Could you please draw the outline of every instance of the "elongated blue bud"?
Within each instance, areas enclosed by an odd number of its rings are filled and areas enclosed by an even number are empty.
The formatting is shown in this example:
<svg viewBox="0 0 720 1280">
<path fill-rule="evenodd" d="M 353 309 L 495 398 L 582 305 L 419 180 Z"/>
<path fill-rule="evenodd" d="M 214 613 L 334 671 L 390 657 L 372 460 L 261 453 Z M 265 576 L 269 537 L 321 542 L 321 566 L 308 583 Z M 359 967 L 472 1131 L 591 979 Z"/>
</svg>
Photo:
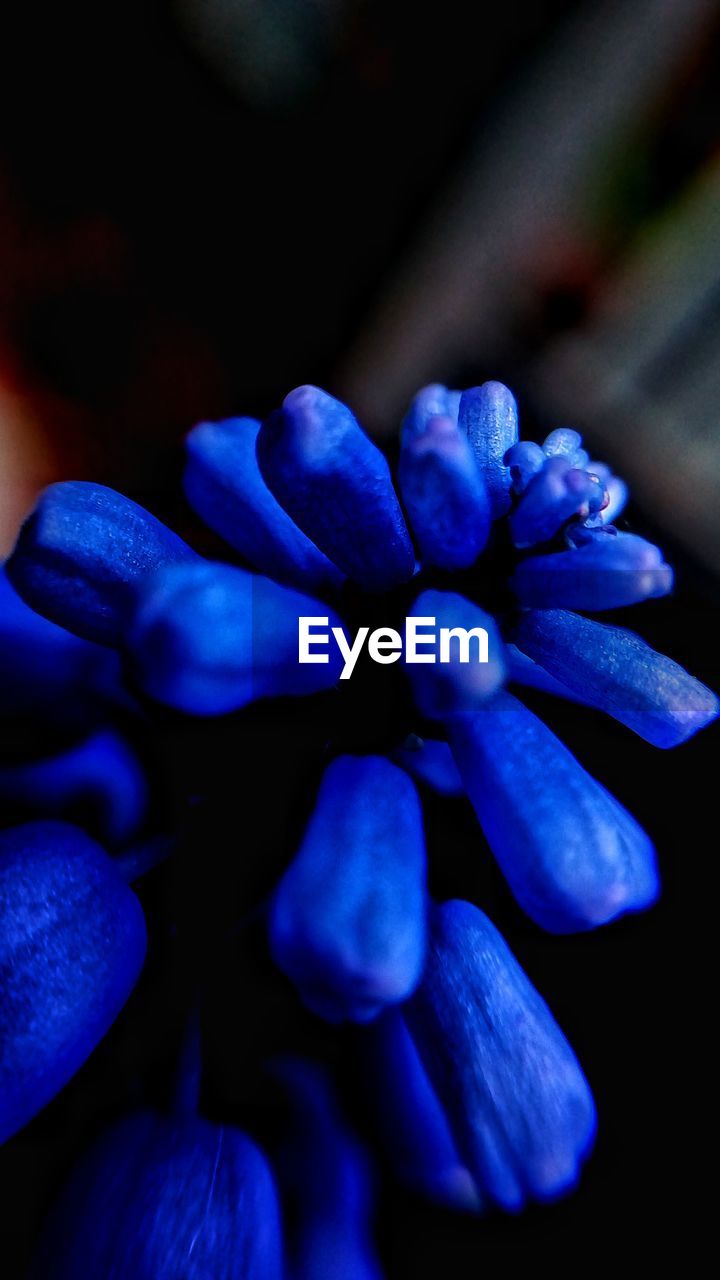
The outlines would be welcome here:
<svg viewBox="0 0 720 1280">
<path fill-rule="evenodd" d="M 433 911 L 428 961 L 421 986 L 407 1006 L 407 1017 L 428 1071 L 449 1115 L 460 1151 L 483 1197 L 508 1210 L 518 1210 L 529 1200 L 551 1200 L 576 1186 L 582 1162 L 592 1146 L 596 1122 L 592 1095 L 575 1056 L 544 1001 L 534 989 L 495 928 L 481 911 L 465 902 L 452 901 Z"/>
<path fill-rule="evenodd" d="M 399 466 L 399 479 L 402 496 L 418 545 L 422 561 L 446 569 L 463 569 L 472 565 L 486 544 L 490 528 L 490 512 L 487 492 L 466 436 L 450 417 L 430 417 L 423 430 L 403 440 Z"/>
<path fill-rule="evenodd" d="M 311 694 L 333 686 L 338 679 L 344 662 L 336 644 L 328 644 L 323 653 L 317 650 L 308 664 L 299 662 L 300 617 L 309 618 L 328 627 L 341 627 L 340 619 L 325 604 L 255 574 L 224 564 L 198 560 L 190 564 L 170 565 L 143 581 L 127 640 L 137 680 L 148 695 L 178 710 L 197 715 L 220 715 L 240 708 L 261 697 Z"/>
<path fill-rule="evenodd" d="M 443 741 L 421 738 L 416 735 L 409 735 L 402 745 L 394 751 L 392 759 L 415 778 L 441 794 L 448 796 L 457 796 L 463 794 L 462 782 L 449 745 Z"/>
<path fill-rule="evenodd" d="M 335 760 L 325 772 L 312 818 L 299 851 L 278 886 L 271 911 L 270 936 L 273 955 L 280 968 L 295 982 L 307 1006 L 330 1021 L 367 1021 L 385 1006 L 406 999 L 420 977 L 425 947 L 425 849 L 420 806 L 415 787 L 406 774 L 381 756 L 344 757 Z"/>
<path fill-rule="evenodd" d="M 416 703 L 424 716 L 438 720 L 477 707 L 494 694 L 504 681 L 506 673 L 503 643 L 493 617 L 457 593 L 429 590 L 421 593 L 413 605 L 411 615 L 416 621 L 417 644 L 414 651 L 406 644 L 403 658 Z"/>
<path fill-rule="evenodd" d="M 368 1154 L 355 1134 L 348 1127 L 326 1073 L 314 1063 L 297 1059 L 282 1059 L 271 1064 L 272 1074 L 281 1082 L 291 1102 L 290 1124 L 285 1128 L 277 1159 L 279 1177 L 294 1227 L 289 1242 L 292 1280 L 382 1280 L 382 1272 L 373 1239 L 374 1189 Z"/>
<path fill-rule="evenodd" d="M 550 540 L 571 517 L 587 509 L 594 492 L 599 489 L 599 482 L 585 471 L 573 469 L 565 457 L 553 456 L 547 460 L 542 470 L 530 480 L 517 507 L 510 516 L 509 522 L 513 543 L 519 548 L 525 548 Z"/>
<path fill-rule="evenodd" d="M 510 492 L 511 478 L 509 469 L 505 463 L 505 455 L 518 439 L 518 419 L 516 402 L 508 388 L 499 382 L 491 381 L 465 391 L 461 395 L 458 419 L 460 427 L 467 435 L 488 492 L 493 521 L 510 509 L 511 501 Z"/>
<path fill-rule="evenodd" d="M 25 739 L 34 751 L 40 743 L 47 750 L 53 734 L 73 736 L 86 732 L 113 708 L 128 698 L 122 687 L 119 655 L 106 648 L 81 639 L 36 613 L 18 595 L 0 569 L 0 724 L 3 738 L 9 739 L 15 757 Z"/>
<path fill-rule="evenodd" d="M 429 384 L 418 391 L 411 402 L 402 422 L 401 431 L 401 441 L 403 445 L 417 434 L 422 434 L 431 418 L 438 416 L 448 417 L 457 425 L 460 396 L 459 392 L 450 390 L 442 384 Z"/>
<path fill-rule="evenodd" d="M 451 745 L 467 791 L 492 850 L 519 904 L 539 925 L 553 932 L 563 933 L 595 928 L 626 912 L 644 909 L 657 898 L 658 880 L 653 844 L 632 817 L 581 765 L 545 724 L 512 695 L 502 692 L 477 713 L 456 718 L 451 727 Z"/>
<path fill-rule="evenodd" d="M 224 421 L 202 423 L 192 430 L 186 440 L 187 460 L 184 476 L 184 489 L 189 502 L 204 521 L 262 573 L 293 586 L 314 590 L 340 586 L 342 574 L 293 522 L 268 488 L 260 472 L 256 455 L 256 442 L 261 423 L 251 418 L 235 418 Z"/>
<path fill-rule="evenodd" d="M 137 1112 L 111 1128 L 79 1164 L 56 1204 L 39 1251 L 34 1275 L 43 1280 L 107 1280 L 111 1277 L 146 1280 L 281 1280 L 283 1270 L 279 1203 L 268 1163 L 256 1145 L 239 1130 L 188 1115 L 167 1117 L 151 1112 Z"/>
<path fill-rule="evenodd" d="M 363 432 L 348 407 L 314 386 L 301 386 L 286 396 L 281 410 L 271 416 L 258 434 L 257 451 L 261 471 L 272 492 L 296 523 L 341 570 L 369 591 L 385 591 L 409 579 L 414 572 L 415 556 L 385 458 Z"/>
<path fill-rule="evenodd" d="M 376 1118 L 385 1154 L 396 1175 L 401 1181 L 429 1199 L 459 1210 L 477 1212 L 482 1208 L 481 1198 L 469 1172 L 462 1162 L 444 1110 L 429 1078 L 401 1011 L 395 1009 L 386 1011 L 367 1031 L 365 1043 L 361 1047 L 360 1065 L 372 1115 Z"/>
<path fill-rule="evenodd" d="M 682 743 L 717 717 L 720 706 L 716 695 L 671 659 L 657 652 L 640 637 L 625 629 L 596 622 L 567 611 L 547 610 L 521 614 L 515 636 L 520 648 L 553 677 L 560 679 L 592 705 L 608 713 L 655 746 L 670 748 Z"/>
<path fill-rule="evenodd" d="M 145 925 L 140 903 L 104 850 L 78 829 L 64 823 L 40 821 L 9 829 L 0 834 L 0 969 L 4 977 L 0 1007 L 0 1143 L 16 1132 L 55 1096 L 80 1067 L 111 1026 L 128 997 L 142 967 L 145 951 Z"/>
<path fill-rule="evenodd" d="M 148 785 L 140 762 L 125 740 L 113 729 L 103 729 L 51 757 L 10 764 L 0 763 L 0 798 L 7 811 L 26 816 L 73 818 L 80 812 L 97 824 L 101 837 L 110 845 L 122 844 L 133 837 L 144 819 L 148 803 Z"/>
<path fill-rule="evenodd" d="M 194 553 L 182 540 L 148 512 L 128 498 L 105 486 L 83 481 L 69 481 L 51 485 L 43 494 L 22 528 L 14 551 L 6 567 L 14 589 L 39 613 L 80 636 L 107 644 L 120 645 L 133 584 L 163 564 L 197 558 Z"/>
<path fill-rule="evenodd" d="M 543 451 L 547 457 L 560 457 L 573 458 L 582 447 L 582 437 L 576 430 L 569 428 L 558 428 L 549 433 L 542 444 Z"/>
<path fill-rule="evenodd" d="M 668 594 L 672 588 L 673 578 L 672 570 L 664 561 L 660 549 L 634 534 L 601 532 L 591 540 L 578 548 L 547 555 L 526 558 L 517 568 L 510 583 L 520 603 L 525 607 L 541 609 L 562 608 L 592 611 L 621 607 Z"/>
</svg>

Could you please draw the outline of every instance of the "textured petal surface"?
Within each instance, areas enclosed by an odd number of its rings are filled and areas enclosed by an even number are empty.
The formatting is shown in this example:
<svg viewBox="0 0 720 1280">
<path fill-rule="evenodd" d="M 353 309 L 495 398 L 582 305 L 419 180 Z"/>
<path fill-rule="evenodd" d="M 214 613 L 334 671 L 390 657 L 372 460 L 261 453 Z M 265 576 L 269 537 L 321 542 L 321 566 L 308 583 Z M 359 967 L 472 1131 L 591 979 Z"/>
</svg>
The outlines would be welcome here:
<svg viewBox="0 0 720 1280">
<path fill-rule="evenodd" d="M 426 620 L 417 635 L 426 637 L 418 648 L 419 663 L 410 661 L 407 646 L 404 655 L 405 668 L 411 683 L 415 700 L 423 715 L 433 719 L 441 719 L 479 706 L 503 684 L 506 673 L 504 646 L 494 619 L 473 603 L 457 593 L 429 590 L 421 593 L 412 607 L 410 616 Z M 479 629 L 486 632 L 487 661 L 477 660 L 481 651 L 479 638 L 470 638 L 466 655 L 457 636 L 448 640 L 448 660 L 443 660 L 441 631 L 444 627 L 449 631 L 459 628 L 467 632 Z M 429 638 L 434 634 L 436 639 L 431 643 Z"/>
<path fill-rule="evenodd" d="M 626 912 L 643 909 L 654 901 L 659 890 L 653 844 L 632 817 L 582 766 L 541 720 L 510 694 L 502 692 L 478 713 L 455 718 L 451 727 L 451 744 L 466 788 L 492 850 L 519 904 L 539 924 L 552 932 L 571 932 L 596 927 Z"/>
<path fill-rule="evenodd" d="M 301 386 L 289 394 L 280 409 L 262 427 L 256 445 L 262 474 L 278 500 L 301 529 L 344 573 L 370 591 L 386 591 L 413 576 L 415 557 L 385 457 L 365 435 L 347 406 L 313 386 Z"/>
<path fill-rule="evenodd" d="M 510 493 L 511 479 L 509 468 L 505 465 L 505 456 L 518 439 L 518 418 L 516 402 L 509 389 L 499 382 L 489 381 L 480 386 L 464 391 L 460 400 L 458 419 L 460 427 L 466 434 L 475 456 L 490 499 L 492 518 L 496 519 L 509 510 L 511 501 Z"/>
<path fill-rule="evenodd" d="M 123 880 L 111 859 L 82 831 L 64 823 L 34 822 L 0 833 L 0 970 L 2 974 L 2 1000 L 0 1004 L 0 1142 L 25 1125 L 71 1079 L 110 1027 L 128 997 L 140 971 L 145 953 L 145 924 L 139 901 Z"/>
<path fill-rule="evenodd" d="M 261 572 L 282 582 L 305 589 L 320 590 L 340 586 L 342 574 L 295 524 L 267 487 L 259 468 L 256 455 L 256 443 L 261 423 L 251 418 L 237 418 L 219 422 L 202 423 L 191 431 L 186 441 L 187 459 L 184 475 L 184 489 L 189 502 L 204 521 Z"/>
<path fill-rule="evenodd" d="M 278 1200 L 268 1164 L 256 1145 L 238 1129 L 217 1126 L 195 1116 L 169 1117 L 141 1111 L 113 1126 L 75 1170 L 52 1215 L 34 1273 L 41 1280 L 107 1280 L 111 1277 L 139 1280 L 282 1280 L 282 1251 Z"/>
<path fill-rule="evenodd" d="M 668 594 L 673 584 L 672 570 L 664 561 L 660 550 L 635 534 L 601 532 L 587 543 L 571 550 L 524 559 L 515 571 L 510 583 L 520 603 L 529 608 L 563 608 L 593 611 L 625 606 Z"/>
<path fill-rule="evenodd" d="M 337 645 L 327 645 L 327 663 L 300 664 L 298 648 L 299 617 L 325 618 L 327 626 L 341 626 L 340 619 L 325 604 L 264 578 L 231 566 L 198 560 L 194 564 L 170 565 L 142 583 L 127 640 L 138 682 L 150 696 L 179 710 L 198 715 L 217 715 L 233 711 L 260 697 L 311 694 L 335 685 L 343 665 Z"/>
<path fill-rule="evenodd" d="M 399 471 L 401 493 L 418 545 L 422 561 L 446 569 L 462 569 L 472 565 L 486 544 L 490 528 L 490 510 L 487 492 L 466 436 L 450 417 L 430 417 L 423 430 L 405 437 L 402 444 Z"/>
<path fill-rule="evenodd" d="M 561 680 L 590 703 L 611 715 L 657 747 L 670 748 L 682 743 L 717 717 L 720 706 L 716 695 L 671 659 L 657 652 L 637 635 L 624 629 L 596 622 L 566 610 L 527 611 L 520 618 L 515 635 L 520 648 L 553 677 Z"/>
<path fill-rule="evenodd" d="M 425 849 L 420 806 L 415 787 L 404 772 L 380 756 L 344 757 L 335 760 L 325 772 L 316 805 L 299 851 L 278 886 L 271 913 L 270 935 L 273 955 L 280 968 L 296 983 L 307 1006 L 332 1021 L 349 1020 L 366 1021 L 386 1006 L 405 999 L 417 984 L 423 963 L 426 931 Z"/>
<path fill-rule="evenodd" d="M 422 984 L 406 1009 L 410 1024 L 433 1083 L 448 1112 L 462 1154 L 483 1196 L 506 1209 L 517 1210 L 529 1199 L 553 1199 L 576 1185 L 582 1161 L 591 1146 L 595 1129 L 595 1111 L 591 1093 L 574 1054 L 550 1012 L 487 917 L 466 902 L 448 902 L 433 912 L 428 961 Z"/>
<path fill-rule="evenodd" d="M 148 512 L 128 498 L 107 487 L 88 482 L 72 481 L 57 483 L 45 490 L 22 529 L 15 549 L 6 567 L 14 588 L 39 613 L 78 635 L 110 645 L 120 644 L 132 585 L 164 563 L 195 558 L 195 554 L 182 540 Z"/>
</svg>

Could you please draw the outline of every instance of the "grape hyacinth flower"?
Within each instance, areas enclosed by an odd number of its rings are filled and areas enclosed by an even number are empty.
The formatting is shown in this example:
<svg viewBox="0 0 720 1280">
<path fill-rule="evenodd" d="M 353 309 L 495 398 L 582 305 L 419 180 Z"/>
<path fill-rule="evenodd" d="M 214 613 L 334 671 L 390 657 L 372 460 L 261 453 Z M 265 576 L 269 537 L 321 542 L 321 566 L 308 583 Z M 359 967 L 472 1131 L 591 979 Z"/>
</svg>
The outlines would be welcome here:
<svg viewBox="0 0 720 1280">
<path fill-rule="evenodd" d="M 715 694 L 632 632 L 587 616 L 669 594 L 673 573 L 651 542 L 616 527 L 628 490 L 605 464 L 593 462 L 574 429 L 555 429 L 542 444 L 519 439 L 517 406 L 508 388 L 492 381 L 459 394 L 435 383 L 419 392 L 402 422 L 396 487 L 390 465 L 345 405 L 314 386 L 298 387 L 264 423 L 246 417 L 199 425 L 188 436 L 184 491 L 196 513 L 229 547 L 230 564 L 206 558 L 131 500 L 100 485 L 67 481 L 47 489 L 20 533 L 3 589 L 53 637 L 64 637 L 72 679 L 78 653 L 121 655 L 126 704 L 147 718 L 171 713 L 208 724 L 234 713 L 258 715 L 270 699 L 331 699 L 343 732 L 327 734 L 325 766 L 303 832 L 263 912 L 271 956 L 315 1016 L 356 1023 L 394 1105 L 378 1106 L 379 1122 L 405 1176 L 432 1197 L 468 1210 L 493 1206 L 512 1211 L 569 1192 L 592 1145 L 596 1113 L 589 1087 L 565 1036 L 486 915 L 470 902 L 432 903 L 427 888 L 427 857 L 419 787 L 468 797 L 511 893 L 534 925 L 558 934 L 589 930 L 653 905 L 660 886 L 651 837 L 522 700 L 527 688 L 603 711 L 656 747 L 674 748 L 711 722 L 720 709 Z M 142 822 L 140 791 L 127 780 L 110 792 L 92 743 L 116 744 L 104 717 L 79 729 L 66 755 L 13 767 L 26 804 L 73 790 L 80 733 L 91 736 L 92 776 L 106 800 L 108 839 L 123 844 Z M 2 1090 L 9 1091 L 10 1132 L 63 1085 L 132 985 L 133 959 L 91 1031 L 81 1028 L 71 1054 L 47 1046 L 47 1081 L 30 1102 L 12 1102 L 13 1053 Z M 315 1114 L 323 1162 L 355 1186 L 354 1157 L 316 1077 L 298 1066 L 287 1076 L 288 1091 Z M 368 690 L 373 678 L 357 644 L 380 619 L 370 656 L 399 689 L 400 724 L 392 719 L 390 692 L 373 743 L 352 744 L 353 682 Z M 0 927 L 11 938 L 21 909 L 42 929 L 44 883 L 22 908 L 24 873 L 15 869 Z M 342 1223 L 317 1216 L 309 1200 L 302 1211 L 308 1253 L 335 1250 Z M 418 659 L 401 652 L 398 625 L 404 618 L 437 625 Z M 18 977 L 23 999 L 63 971 L 62 948 L 37 959 L 38 974 Z M 358 1274 L 375 1274 L 363 1190 L 356 1220 Z M 298 649 L 301 621 L 320 624 L 333 643 L 303 664 Z M 168 1155 L 154 1128 L 147 1140 L 149 1167 Z M 477 638 L 479 662 L 464 656 L 462 635 Z M 128 1178 L 138 1158 L 119 1138 Z M 258 904 L 238 903 L 239 917 Z"/>
</svg>

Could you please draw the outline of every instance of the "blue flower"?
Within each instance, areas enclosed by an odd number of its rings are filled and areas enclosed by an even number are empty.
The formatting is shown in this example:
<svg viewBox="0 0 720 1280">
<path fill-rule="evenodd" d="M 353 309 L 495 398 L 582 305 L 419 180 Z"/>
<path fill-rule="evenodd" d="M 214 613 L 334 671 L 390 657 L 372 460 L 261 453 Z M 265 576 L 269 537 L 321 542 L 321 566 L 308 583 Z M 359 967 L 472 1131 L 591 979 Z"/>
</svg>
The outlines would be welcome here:
<svg viewBox="0 0 720 1280">
<path fill-rule="evenodd" d="M 656 546 L 613 525 L 627 498 L 626 486 L 605 465 L 591 460 L 577 431 L 561 427 L 540 443 L 520 440 L 517 406 L 508 388 L 493 381 L 459 394 L 435 383 L 419 392 L 402 422 L 397 494 L 389 464 L 346 406 L 316 387 L 298 387 L 263 424 L 245 417 L 197 427 L 189 436 L 184 491 L 197 512 L 243 558 L 242 566 L 206 560 L 133 502 L 98 485 L 68 483 L 50 487 L 22 531 L 6 572 L 15 590 L 64 643 L 74 673 L 77 646 L 116 648 L 149 713 L 153 701 L 196 717 L 215 717 L 273 697 L 325 695 L 341 702 L 349 687 L 337 644 L 306 666 L 298 662 L 298 619 L 309 616 L 348 643 L 349 627 L 382 616 L 392 628 L 404 615 L 433 618 L 449 639 L 425 647 L 422 661 L 401 661 L 392 638 L 383 658 L 405 685 L 416 724 L 382 725 L 377 743 L 355 753 L 333 739 L 312 813 L 266 910 L 271 955 L 310 1009 L 328 1021 L 377 1022 L 363 1031 L 396 1105 L 379 1108 L 405 1177 L 432 1196 L 465 1207 L 521 1208 L 530 1199 L 549 1200 L 573 1188 L 594 1136 L 595 1112 L 589 1087 L 563 1034 L 489 920 L 469 902 L 435 906 L 429 899 L 421 805 L 411 776 L 449 796 L 466 792 L 516 901 L 538 926 L 559 933 L 591 929 L 652 905 L 660 888 L 650 836 L 519 698 L 525 686 L 601 709 L 656 746 L 675 747 L 718 716 L 716 695 L 631 632 L 581 616 L 668 594 L 673 574 Z M 47 1082 L 23 1103 L 10 1101 L 12 1132 L 76 1069 L 129 990 L 141 959 L 136 938 L 93 1025 L 71 1023 L 68 1055 L 42 1041 Z M 329 1196 L 334 1175 L 355 1187 L 354 1158 L 320 1084 L 298 1067 L 287 1088 L 314 1117 L 311 1137 L 319 1140 Z M 320 1269 L 333 1252 L 343 1207 L 333 1201 L 325 1219 L 308 1190 L 303 1212 L 308 1253 Z M 37 998 L 44 1019 L 54 967 L 68 983 L 62 947 L 28 973 L 16 958 L 19 1013 Z M 64 799 L 74 760 L 57 752 L 53 761 L 16 775 L 29 803 L 47 785 Z M 367 1240 L 364 1191 L 349 1230 L 358 1243 L 345 1273 L 375 1275 Z M 457 629 L 475 633 L 488 661 L 464 662 Z M 13 931 L 23 877 L 15 870 L 5 914 Z M 115 796 L 107 833 L 133 830 Z M 119 882 L 110 899 L 135 919 L 132 892 Z M 10 1041 L 10 1071 L 21 1058 L 20 1030 Z M 71 921 L 87 920 L 81 901 Z"/>
<path fill-rule="evenodd" d="M 36 1274 L 44 1280 L 103 1280 L 116 1275 L 142 1280 L 282 1280 L 282 1264 L 279 1203 L 273 1177 L 265 1157 L 252 1140 L 234 1126 L 218 1126 L 194 1115 L 168 1115 L 143 1110 L 119 1122 L 104 1135 L 75 1171 L 55 1207 L 36 1260 Z"/>
<path fill-rule="evenodd" d="M 482 912 L 468 903 L 452 901 L 435 910 L 427 966 L 421 986 L 408 1005 L 408 1017 L 429 1074 L 453 1124 L 460 1152 L 483 1197 L 509 1210 L 520 1209 L 528 1199 L 552 1200 L 573 1187 L 594 1139 L 596 1120 L 592 1094 L 572 1051 L 546 1005 L 529 982 L 493 925 Z"/>
<path fill-rule="evenodd" d="M 146 940 L 144 918 L 139 901 L 122 876 L 121 869 L 84 832 L 66 823 L 34 822 L 0 833 L 0 971 L 4 977 L 0 1008 L 0 1143 L 24 1126 L 77 1071 L 112 1024 L 134 986 L 144 961 Z"/>
<path fill-rule="evenodd" d="M 387 1005 L 406 1000 L 420 979 L 425 952 L 426 856 L 419 799 L 412 781 L 402 770 L 382 757 L 339 757 L 326 770 L 313 814 L 300 849 L 278 886 L 271 911 L 270 936 L 275 962 L 294 980 L 308 1006 L 333 1021 L 351 1020 L 366 1021 Z"/>
</svg>

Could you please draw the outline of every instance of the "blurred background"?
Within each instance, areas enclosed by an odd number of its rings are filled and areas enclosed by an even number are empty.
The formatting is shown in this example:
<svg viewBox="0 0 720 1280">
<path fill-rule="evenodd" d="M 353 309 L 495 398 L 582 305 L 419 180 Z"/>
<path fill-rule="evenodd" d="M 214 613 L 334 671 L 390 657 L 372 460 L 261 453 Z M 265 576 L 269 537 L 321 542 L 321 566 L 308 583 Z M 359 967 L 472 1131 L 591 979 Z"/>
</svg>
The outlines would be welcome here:
<svg viewBox="0 0 720 1280">
<path fill-rule="evenodd" d="M 629 477 L 647 512 L 712 565 L 720 548 L 720 359 L 720 115 L 720 5 L 714 0 L 547 0 L 486 7 L 450 0 L 425 6 L 386 0 L 110 0 L 6 7 L 0 47 L 0 535 L 6 548 L 36 486 L 61 475 L 106 477 L 137 494 L 156 488 L 181 435 L 200 416 L 267 411 L 298 381 L 318 381 L 349 400 L 371 432 L 391 433 L 413 389 L 432 378 L 467 385 L 493 375 L 510 381 L 530 422 L 576 425 Z"/>
<path fill-rule="evenodd" d="M 632 517 L 668 546 L 680 571 L 676 600 L 648 606 L 651 639 L 717 688 L 720 477 L 720 0 L 508 0 L 497 6 L 358 0 L 97 0 L 90 2 L 10 5 L 0 21 L 0 548 L 7 552 L 39 486 L 69 476 L 105 481 L 175 518 L 183 433 L 200 418 L 269 411 L 298 382 L 315 381 L 348 400 L 369 432 L 390 439 L 413 390 L 432 379 L 465 386 L 493 377 L 507 381 L 519 398 L 526 436 L 574 425 L 631 482 L 638 505 Z M 498 899 L 492 913 L 572 1037 L 597 1092 L 605 1127 L 580 1195 L 559 1206 L 510 1221 L 458 1221 L 409 1200 L 390 1207 L 381 1226 L 389 1277 L 460 1276 L 547 1261 L 576 1276 L 582 1249 L 634 1250 L 646 1258 L 669 1239 L 689 1250 L 700 1210 L 691 1138 L 703 1145 L 708 1106 L 698 1064 L 715 1061 L 704 1026 L 709 989 L 697 978 L 714 958 L 715 913 L 711 896 L 696 890 L 715 817 L 712 746 L 692 743 L 675 757 L 623 740 L 597 716 L 578 729 L 574 712 L 555 708 L 550 722 L 666 845 L 665 896 L 658 911 L 599 936 L 557 943 L 517 919 L 492 871 L 474 871 L 478 901 Z M 39 1121 L 10 1157 L 4 1233 L 21 1260 L 33 1239 L 49 1186 L 67 1162 L 51 1118 Z M 67 1149 L 79 1142 L 90 1095 L 106 1096 L 120 1031 L 54 1112 Z M 476 860 L 477 831 L 467 812 L 448 820 L 445 808 L 435 819 L 435 836 L 458 849 L 437 872 L 440 897 L 466 887 L 456 869 L 463 849 Z M 156 1006 L 148 1003 L 143 1036 L 162 1035 Z M 234 758 L 217 783 L 234 794 Z"/>
</svg>

